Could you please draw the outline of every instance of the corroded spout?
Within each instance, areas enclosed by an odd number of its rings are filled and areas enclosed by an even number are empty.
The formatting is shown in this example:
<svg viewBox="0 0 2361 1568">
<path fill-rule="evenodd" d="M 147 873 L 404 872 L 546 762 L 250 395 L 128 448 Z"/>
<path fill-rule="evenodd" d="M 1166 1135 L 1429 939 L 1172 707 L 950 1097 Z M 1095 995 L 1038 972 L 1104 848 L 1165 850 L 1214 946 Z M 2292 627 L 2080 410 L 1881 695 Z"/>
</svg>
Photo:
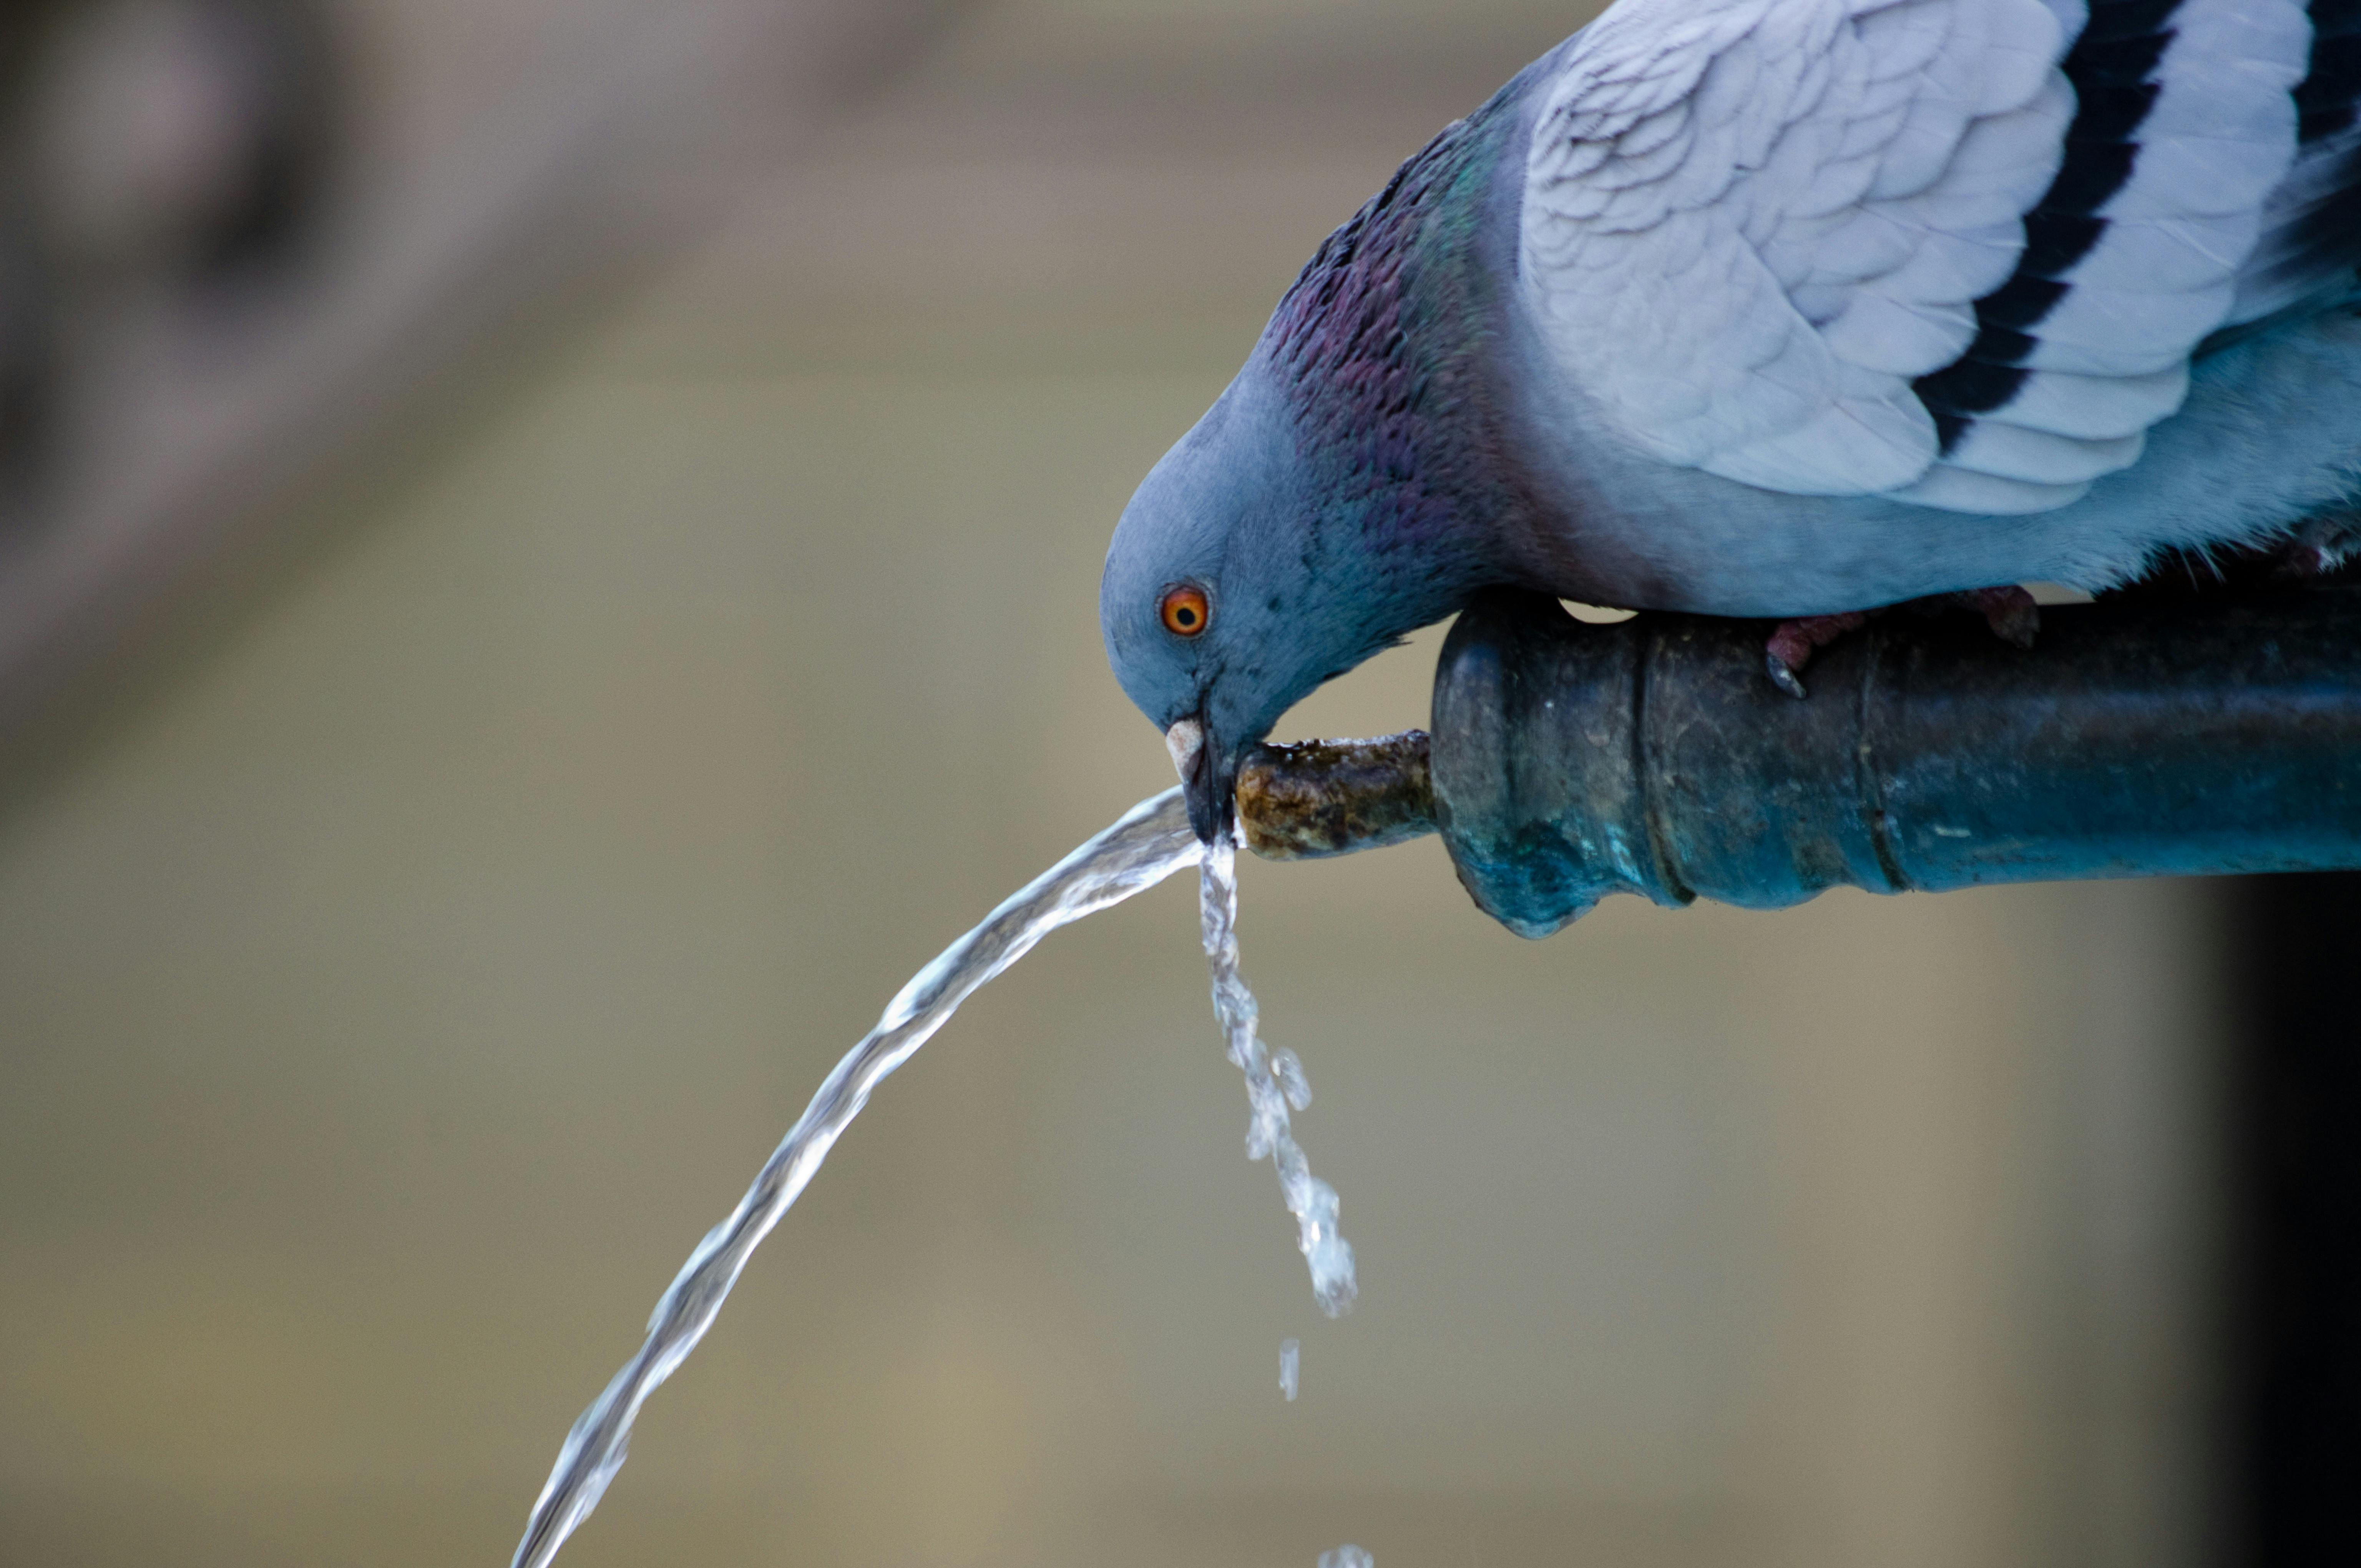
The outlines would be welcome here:
<svg viewBox="0 0 2361 1568">
<path fill-rule="evenodd" d="M 1276 860 L 1323 858 L 1400 842 L 1436 831 L 1426 732 L 1414 729 L 1374 740 L 1316 740 L 1251 748 L 1242 763 L 1235 795 L 1243 840 L 1257 855 Z"/>
<path fill-rule="evenodd" d="M 1258 749 L 1240 778 L 1239 816 L 1249 848 L 1278 859 L 1336 854 L 1441 830 L 1462 881 L 1484 911 L 1529 937 L 1552 932 L 1613 891 L 1678 905 L 1700 896 L 1758 908 L 1799 904 L 1832 884 L 1895 892 L 2037 880 L 2361 868 L 2361 587 L 2327 587 L 2167 601 L 2129 597 L 2045 612 L 2040 643 L 2029 652 L 2003 645 L 1968 615 L 1885 615 L 1816 659 L 1812 697 L 1797 703 L 1763 679 L 1759 623 L 1654 614 L 1605 627 L 1576 622 L 1546 596 L 1499 589 L 1471 605 L 1448 638 L 1436 673 L 1433 734 Z"/>
</svg>

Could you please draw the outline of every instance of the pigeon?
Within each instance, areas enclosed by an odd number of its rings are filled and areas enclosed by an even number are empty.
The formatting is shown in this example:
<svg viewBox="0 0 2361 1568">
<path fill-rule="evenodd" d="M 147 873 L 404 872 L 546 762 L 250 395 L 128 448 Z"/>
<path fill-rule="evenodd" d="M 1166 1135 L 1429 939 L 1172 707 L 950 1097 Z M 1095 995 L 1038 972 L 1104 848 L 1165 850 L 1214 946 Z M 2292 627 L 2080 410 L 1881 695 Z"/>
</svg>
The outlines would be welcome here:
<svg viewBox="0 0 2361 1568">
<path fill-rule="evenodd" d="M 1117 523 L 1102 581 L 1101 630 L 1121 686 L 1167 737 L 1202 839 L 1226 832 L 1239 757 L 1306 693 L 1499 584 L 1592 604 L 1779 620 L 1765 654 L 1772 675 L 1870 609 L 1965 593 L 2005 621 L 2032 581 L 2100 591 L 2136 577 L 2167 554 L 2288 549 L 2332 565 L 2361 530 L 2361 0 L 1620 0 L 1416 154 L 1320 247 L 1284 295 L 1235 379 L 1143 481 Z"/>
</svg>

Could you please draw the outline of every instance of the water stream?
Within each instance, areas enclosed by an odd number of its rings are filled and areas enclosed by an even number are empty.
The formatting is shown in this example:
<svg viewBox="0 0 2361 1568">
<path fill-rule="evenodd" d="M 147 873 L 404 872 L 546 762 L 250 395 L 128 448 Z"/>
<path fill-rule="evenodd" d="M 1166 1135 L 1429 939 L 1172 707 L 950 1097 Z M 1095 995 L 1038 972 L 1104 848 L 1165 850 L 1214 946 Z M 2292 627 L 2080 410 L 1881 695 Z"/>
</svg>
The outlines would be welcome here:
<svg viewBox="0 0 2361 1568">
<path fill-rule="evenodd" d="M 1301 1064 L 1290 1049 L 1268 1054 L 1258 1036 L 1258 1005 L 1239 972 L 1234 842 L 1225 836 L 1203 853 L 1201 882 L 1201 927 L 1212 973 L 1213 1005 L 1232 1062 L 1245 1073 L 1251 1113 L 1246 1148 L 1250 1161 L 1270 1156 L 1278 1171 L 1286 1205 L 1300 1225 L 1299 1244 L 1310 1268 L 1315 1297 L 1327 1316 L 1337 1317 L 1349 1309 L 1356 1293 L 1354 1255 L 1337 1227 L 1338 1197 L 1333 1186 L 1312 1176 L 1304 1154 L 1291 1136 L 1290 1111 L 1307 1108 L 1312 1095 Z"/>
<path fill-rule="evenodd" d="M 700 1242 L 652 1313 L 643 1344 L 574 1424 L 532 1513 L 511 1568 L 544 1568 L 589 1514 L 624 1461 L 631 1428 L 645 1398 L 684 1362 L 706 1332 L 755 1248 L 785 1215 L 879 1082 L 909 1058 L 973 992 L 1013 964 L 1051 930 L 1122 902 L 1193 864 L 1202 865 L 1201 914 L 1216 1009 L 1232 1060 L 1246 1073 L 1252 1113 L 1247 1145 L 1250 1158 L 1273 1155 L 1321 1304 L 1333 1317 L 1350 1305 L 1355 1289 L 1351 1250 L 1335 1230 L 1336 1194 L 1312 1176 L 1290 1134 L 1289 1111 L 1309 1104 L 1309 1087 L 1291 1051 L 1268 1055 L 1257 1033 L 1257 1005 L 1238 972 L 1235 849 L 1226 839 L 1207 852 L 1189 828 L 1180 788 L 1145 800 L 1006 901 L 917 974 L 885 1009 L 876 1026 L 838 1063 L 731 1213 Z"/>
</svg>

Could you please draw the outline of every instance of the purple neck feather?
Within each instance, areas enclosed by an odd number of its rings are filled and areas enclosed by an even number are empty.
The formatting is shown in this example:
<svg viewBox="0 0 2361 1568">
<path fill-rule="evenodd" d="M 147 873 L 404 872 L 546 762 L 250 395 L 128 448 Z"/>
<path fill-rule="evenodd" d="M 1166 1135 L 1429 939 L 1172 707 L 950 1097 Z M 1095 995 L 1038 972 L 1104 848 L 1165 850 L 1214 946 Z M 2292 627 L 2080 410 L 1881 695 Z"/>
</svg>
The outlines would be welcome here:
<svg viewBox="0 0 2361 1568">
<path fill-rule="evenodd" d="M 1312 491 L 1306 521 L 1308 552 L 1328 559 L 1340 532 L 1358 536 L 1347 556 L 1372 569 L 1368 590 L 1397 604 L 1407 629 L 1456 608 L 1455 598 L 1492 576 L 1485 543 L 1508 502 L 1482 367 L 1499 293 L 1494 272 L 1480 251 L 1487 192 L 1510 116 L 1488 110 L 1447 128 L 1399 170 L 1383 192 L 1326 239 L 1278 307 L 1258 347 L 1293 417 L 1296 448 Z"/>
</svg>

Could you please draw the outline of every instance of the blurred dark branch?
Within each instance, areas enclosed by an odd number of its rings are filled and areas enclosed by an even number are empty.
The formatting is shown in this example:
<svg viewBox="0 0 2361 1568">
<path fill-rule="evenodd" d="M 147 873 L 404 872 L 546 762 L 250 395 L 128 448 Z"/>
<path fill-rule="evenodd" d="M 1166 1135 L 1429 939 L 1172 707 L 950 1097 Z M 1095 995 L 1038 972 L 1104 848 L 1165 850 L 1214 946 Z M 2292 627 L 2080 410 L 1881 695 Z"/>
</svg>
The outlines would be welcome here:
<svg viewBox="0 0 2361 1568">
<path fill-rule="evenodd" d="M 2220 905 L 2234 989 L 2233 1060 L 2239 1083 L 2237 1284 L 2241 1313 L 2231 1357 L 2240 1388 L 2229 1421 L 2239 1506 L 2233 1560 L 2257 1568 L 2297 1568 L 2361 1560 L 2361 1530 L 2348 1489 L 2361 1475 L 2361 1275 L 2353 1256 L 2361 1226 L 2361 1027 L 2356 1025 L 2353 983 L 2361 965 L 2361 872 L 2248 878 L 2231 885 Z"/>
<path fill-rule="evenodd" d="M 50 701 L 75 670 L 123 645 L 127 633 L 391 417 L 415 407 L 500 333 L 556 302 L 636 275 L 705 234 L 752 179 L 792 156 L 800 137 L 906 59 L 954 9 L 940 0 L 594 0 L 557 7 L 489 1 L 452 10 L 456 58 L 497 32 L 513 71 L 451 73 L 474 94 L 403 77 L 404 57 L 379 46 L 402 0 L 21 0 L 0 15 L 0 742 Z"/>
</svg>

